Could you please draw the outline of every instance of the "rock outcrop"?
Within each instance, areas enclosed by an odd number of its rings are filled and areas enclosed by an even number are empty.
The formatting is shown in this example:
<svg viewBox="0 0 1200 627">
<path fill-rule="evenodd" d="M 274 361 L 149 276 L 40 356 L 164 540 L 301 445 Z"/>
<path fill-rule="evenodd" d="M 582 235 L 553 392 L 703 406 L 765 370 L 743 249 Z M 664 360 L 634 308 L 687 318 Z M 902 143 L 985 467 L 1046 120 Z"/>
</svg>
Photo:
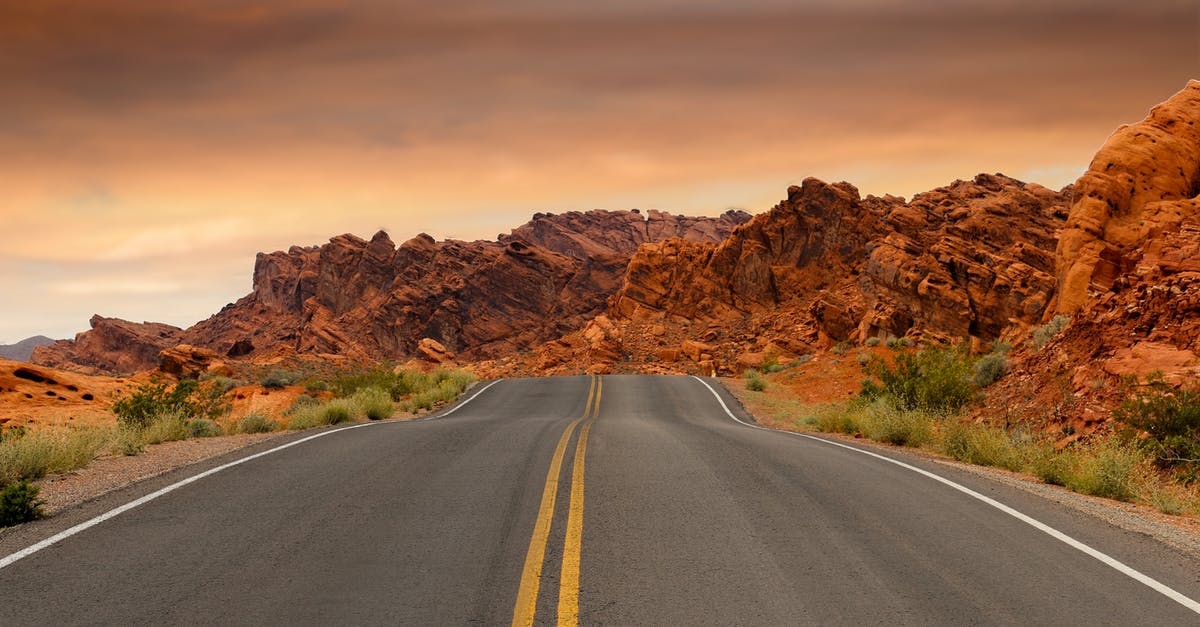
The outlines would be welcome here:
<svg viewBox="0 0 1200 627">
<path fill-rule="evenodd" d="M 532 221 L 495 241 L 437 241 L 423 233 L 397 246 L 382 230 L 368 241 L 350 234 L 333 237 L 328 244 L 258 255 L 255 266 L 252 293 L 187 330 L 94 318 L 92 331 L 81 334 L 72 342 L 60 342 L 36 357 L 41 363 L 114 371 L 156 368 L 160 350 L 182 344 L 209 349 L 226 358 L 280 357 L 289 354 L 335 354 L 363 360 L 402 359 L 428 354 L 420 349 L 423 338 L 436 342 L 443 351 L 469 360 L 497 356 L 527 349 L 580 328 L 604 309 L 607 298 L 619 288 L 631 253 L 642 243 L 672 236 L 716 242 L 751 217 L 743 212 L 728 212 L 717 218 L 676 216 L 652 210 L 647 217 L 636 211 L 591 211 L 536 215 Z"/>
<path fill-rule="evenodd" d="M 853 185 L 808 179 L 789 189 L 786 200 L 738 228 L 725 240 L 717 244 L 673 239 L 642 245 L 630 261 L 621 289 L 613 296 L 606 320 L 621 341 L 621 351 L 597 352 L 582 332 L 540 347 L 533 371 L 566 372 L 581 369 L 734 373 L 769 360 L 795 357 L 843 342 L 906 335 L 986 344 L 1010 330 L 1030 327 L 1040 321 L 1053 296 L 1055 232 L 1066 220 L 1069 189 L 1059 192 L 999 175 L 981 175 L 916 196 L 910 201 L 891 196 L 862 198 Z"/>
<path fill-rule="evenodd" d="M 1077 181 L 1067 225 L 1060 237 L 1056 252 L 1058 292 L 1050 315 L 1071 316 L 1070 325 L 1040 350 L 1023 344 L 1012 372 L 991 393 L 994 407 L 1003 407 L 1006 413 L 1034 415 L 1048 406 L 1054 408 L 1050 421 L 1075 434 L 1087 432 L 1110 420 L 1112 408 L 1124 397 L 1126 382 L 1157 372 L 1173 385 L 1200 385 L 1200 232 L 1200 81 L 1191 81 L 1186 88 L 1153 109 L 1143 122 L 1119 128 L 1100 149 L 1087 172 Z"/>
<path fill-rule="evenodd" d="M 170 325 L 151 322 L 137 323 L 94 315 L 90 321 L 91 330 L 77 334 L 75 340 L 60 340 L 48 345 L 35 348 L 30 361 L 34 363 L 88 374 L 109 373 L 130 373 L 153 369 L 159 365 L 159 353 L 164 349 L 180 343 L 181 329 Z"/>
<path fill-rule="evenodd" d="M 1090 298 L 1112 290 L 1118 277 L 1142 268 L 1138 275 L 1144 275 L 1160 264 L 1142 262 L 1148 257 L 1161 258 L 1161 253 L 1147 245 L 1194 222 L 1200 209 L 1200 81 L 1191 81 L 1182 91 L 1152 109 L 1148 117 L 1139 123 L 1120 127 L 1106 142 L 1091 163 L 1088 171 L 1077 181 L 1068 223 L 1057 245 L 1058 292 L 1055 312 L 1069 315 L 1080 309 Z"/>
</svg>

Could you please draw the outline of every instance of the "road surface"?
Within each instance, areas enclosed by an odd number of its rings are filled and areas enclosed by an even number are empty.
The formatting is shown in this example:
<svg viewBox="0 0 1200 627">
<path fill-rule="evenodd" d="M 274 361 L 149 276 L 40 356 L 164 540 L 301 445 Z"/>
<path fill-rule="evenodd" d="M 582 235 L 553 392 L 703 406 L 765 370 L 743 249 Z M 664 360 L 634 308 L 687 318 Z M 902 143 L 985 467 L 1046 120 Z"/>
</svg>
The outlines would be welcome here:
<svg viewBox="0 0 1200 627">
<path fill-rule="evenodd" d="M 494 624 L 733 625 L 941 624 L 1200 625 L 1200 563 L 1143 536 L 1124 531 L 1011 487 L 897 452 L 884 452 L 907 467 L 838 443 L 755 428 L 718 383 L 693 377 L 584 376 L 499 381 L 431 421 L 385 423 L 286 436 L 300 442 L 236 464 L 179 487 L 171 484 L 199 472 L 193 467 L 0 537 L 0 625 L 146 624 L 419 625 Z M 147 494 L 152 498 L 98 523 L 86 521 Z M 67 536 L 37 551 L 12 554 L 65 529 Z M 244 451 L 210 466 L 248 456 Z"/>
</svg>

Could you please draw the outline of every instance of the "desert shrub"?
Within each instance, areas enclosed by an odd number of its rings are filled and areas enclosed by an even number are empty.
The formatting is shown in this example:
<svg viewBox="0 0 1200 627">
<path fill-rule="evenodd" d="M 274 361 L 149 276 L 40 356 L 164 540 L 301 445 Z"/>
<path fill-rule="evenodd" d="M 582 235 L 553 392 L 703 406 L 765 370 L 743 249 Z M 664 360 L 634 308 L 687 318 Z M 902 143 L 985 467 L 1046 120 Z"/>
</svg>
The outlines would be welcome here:
<svg viewBox="0 0 1200 627">
<path fill-rule="evenodd" d="M 1140 444 L 1157 467 L 1185 471 L 1200 471 L 1200 388 L 1174 389 L 1164 381 L 1159 372 L 1148 378 L 1146 387 L 1125 399 L 1114 412 L 1114 417 L 1126 427 L 1126 436 L 1131 440 L 1140 431 L 1150 436 L 1140 440 Z"/>
<path fill-rule="evenodd" d="M 362 414 L 370 420 L 378 420 L 390 418 L 395 412 L 396 408 L 388 392 L 378 388 L 364 388 L 356 392 L 351 399 L 353 403 L 357 404 Z"/>
<path fill-rule="evenodd" d="M 843 356 L 847 354 L 848 350 L 848 346 L 846 342 L 837 342 L 831 349 L 831 353 L 838 356 Z"/>
<path fill-rule="evenodd" d="M 218 423 L 208 418 L 199 418 L 189 421 L 188 426 L 189 437 L 195 437 L 199 438 L 221 436 L 223 431 Z"/>
<path fill-rule="evenodd" d="M 42 508 L 43 502 L 38 497 L 40 489 L 36 486 L 29 484 L 26 479 L 3 486 L 0 490 L 0 527 L 11 526 L 38 519 L 44 516 Z"/>
<path fill-rule="evenodd" d="M 352 422 L 360 412 L 356 403 L 350 399 L 336 399 L 324 405 L 321 409 L 321 415 L 323 424 L 330 425 Z"/>
<path fill-rule="evenodd" d="M 273 368 L 263 378 L 260 383 L 263 387 L 276 389 L 287 387 L 293 385 L 300 380 L 301 375 L 281 368 Z"/>
<path fill-rule="evenodd" d="M 237 422 L 236 427 L 238 432 L 247 434 L 266 433 L 274 431 L 278 429 L 279 425 L 262 414 L 257 412 L 246 415 Z"/>
<path fill-rule="evenodd" d="M 844 406 L 835 405 L 826 407 L 817 412 L 815 426 L 820 431 L 830 433 L 841 433 L 851 435 L 856 435 L 861 431 L 857 419 L 857 413 Z"/>
<path fill-rule="evenodd" d="M 746 387 L 748 390 L 761 392 L 765 390 L 767 386 L 767 383 L 764 377 L 756 370 L 747 370 L 744 375 L 746 379 Z"/>
<path fill-rule="evenodd" d="M 975 391 L 971 382 L 972 370 L 964 349 L 953 349 L 928 348 L 913 354 L 901 354 L 896 356 L 893 366 L 889 366 L 883 359 L 877 358 L 871 360 L 867 367 L 868 373 L 879 379 L 880 383 L 865 382 L 861 395 L 870 400 L 882 396 L 899 409 L 908 410 L 920 409 L 939 413 L 957 410 L 965 405 L 973 398 Z"/>
<path fill-rule="evenodd" d="M 116 437 L 114 439 L 113 452 L 128 456 L 135 456 L 140 454 L 145 451 L 146 443 L 142 431 L 138 429 L 127 428 L 123 428 L 118 430 Z"/>
<path fill-rule="evenodd" d="M 863 435 L 874 440 L 897 445 L 917 447 L 930 440 L 934 428 L 935 420 L 929 413 L 921 410 L 901 410 L 883 401 L 877 401 L 860 409 L 855 420 Z"/>
<path fill-rule="evenodd" d="M 196 380 L 186 379 L 179 382 L 168 391 L 167 385 L 162 383 L 147 383 L 140 386 L 127 396 L 118 399 L 112 406 L 112 410 L 121 426 L 140 429 L 148 426 L 160 416 L 171 414 L 176 414 L 190 417 L 199 415 L 204 412 L 197 398 L 200 393 L 200 385 Z"/>
<path fill-rule="evenodd" d="M 878 337 L 870 337 L 864 342 L 865 346 L 870 347 L 874 347 L 880 345 L 883 341 Z"/>
<path fill-rule="evenodd" d="M 9 426 L 9 427 L 0 431 L 0 443 L 15 441 L 28 433 L 28 429 L 24 426 Z"/>
<path fill-rule="evenodd" d="M 1028 470 L 1035 476 L 1047 484 L 1065 486 L 1075 482 L 1080 462 L 1080 455 L 1073 449 L 1055 451 L 1053 446 L 1046 444 L 1037 448 L 1030 461 Z"/>
<path fill-rule="evenodd" d="M 83 466 L 92 461 L 110 447 L 115 429 L 92 426 L 91 428 L 53 429 L 32 431 L 23 436 L 0 443 L 0 484 L 25 479 L 36 479 L 49 473 L 69 471 Z"/>
<path fill-rule="evenodd" d="M 1001 353 L 993 352 L 983 356 L 973 366 L 974 374 L 972 380 L 973 384 L 979 388 L 985 388 L 1001 378 L 1007 372 L 1008 364 L 1007 356 Z"/>
<path fill-rule="evenodd" d="M 287 428 L 291 430 L 299 430 L 312 428 L 325 425 L 323 414 L 323 405 L 314 402 L 314 403 L 301 406 L 294 406 L 284 414 L 288 417 Z"/>
<path fill-rule="evenodd" d="M 949 419 L 943 423 L 940 444 L 941 451 L 952 458 L 971 464 L 996 467 L 1012 470 L 1020 470 L 1023 464 L 1018 450 L 1004 430 L 959 419 Z"/>
<path fill-rule="evenodd" d="M 218 395 L 222 395 L 237 387 L 238 383 L 237 381 L 229 377 L 218 375 L 207 380 L 207 383 L 210 389 L 214 391 Z"/>
<path fill-rule="evenodd" d="M 1130 500 L 1136 495 L 1137 470 L 1143 459 L 1142 454 L 1134 447 L 1111 438 L 1097 443 L 1081 454 L 1077 474 L 1067 483 L 1067 487 L 1077 492 L 1119 500 Z"/>
<path fill-rule="evenodd" d="M 1037 328 L 1032 332 L 1030 340 L 1035 348 L 1040 348 L 1049 342 L 1063 330 L 1070 323 L 1071 319 L 1069 316 L 1059 315 L 1051 319 L 1048 323 Z"/>
<path fill-rule="evenodd" d="M 318 380 L 312 380 L 306 381 L 304 385 L 306 392 L 313 394 L 330 390 L 330 386 L 327 381 L 316 379 Z"/>
<path fill-rule="evenodd" d="M 866 366 L 870 361 L 872 356 L 870 352 L 863 350 L 859 350 L 856 355 L 856 361 L 862 366 Z"/>
<path fill-rule="evenodd" d="M 191 434 L 191 429 L 188 418 L 184 415 L 179 413 L 172 413 L 159 416 L 141 430 L 144 443 L 150 445 L 171 441 L 183 440 L 188 438 Z"/>
</svg>

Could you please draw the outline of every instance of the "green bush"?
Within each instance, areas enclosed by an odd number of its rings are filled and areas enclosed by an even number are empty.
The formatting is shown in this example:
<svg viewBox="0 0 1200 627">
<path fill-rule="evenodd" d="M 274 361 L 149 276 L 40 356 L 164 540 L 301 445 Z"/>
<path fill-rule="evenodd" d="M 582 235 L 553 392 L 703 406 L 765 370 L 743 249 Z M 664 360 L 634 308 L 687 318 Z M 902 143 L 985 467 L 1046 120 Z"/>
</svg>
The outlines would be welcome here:
<svg viewBox="0 0 1200 627">
<path fill-rule="evenodd" d="M 972 370 L 965 350 L 957 349 L 926 348 L 914 354 L 900 354 L 896 356 L 894 366 L 890 366 L 882 359 L 874 357 L 867 366 L 867 372 L 880 380 L 879 386 L 871 382 L 865 382 L 861 395 L 870 400 L 882 396 L 898 409 L 909 410 L 919 409 L 939 413 L 958 410 L 968 403 L 974 396 L 975 390 L 971 382 Z"/>
<path fill-rule="evenodd" d="M 10 439 L 0 443 L 0 484 L 26 479 L 36 479 L 49 473 L 70 471 L 85 465 L 110 448 L 116 428 L 84 428 L 33 430 L 22 437 Z"/>
<path fill-rule="evenodd" d="M 38 519 L 44 516 L 42 508 L 43 502 L 38 498 L 39 488 L 29 484 L 26 479 L 6 485 L 0 491 L 0 527 L 11 526 Z"/>
<path fill-rule="evenodd" d="M 1008 359 L 1004 354 L 994 352 L 981 357 L 973 366 L 974 374 L 972 381 L 975 386 L 979 388 L 985 388 L 998 380 L 1007 372 L 1008 366 Z"/>
<path fill-rule="evenodd" d="M 1023 464 L 1017 448 L 1004 430 L 980 424 L 975 424 L 959 419 L 949 419 L 943 425 L 940 446 L 943 453 L 957 460 L 978 465 L 997 467 L 1015 471 L 1020 470 Z"/>
<path fill-rule="evenodd" d="M 208 379 L 209 388 L 218 395 L 222 395 L 237 387 L 238 383 L 237 381 L 229 377 L 218 375 Z"/>
<path fill-rule="evenodd" d="M 357 404 L 349 399 L 336 399 L 324 405 L 321 410 L 321 415 L 323 424 L 330 425 L 352 422 L 356 417 L 359 414 Z"/>
<path fill-rule="evenodd" d="M 281 368 L 273 368 L 260 382 L 263 387 L 276 389 L 290 386 L 295 384 L 302 377 L 298 374 Z"/>
<path fill-rule="evenodd" d="M 238 432 L 247 434 L 266 433 L 274 431 L 278 429 L 279 425 L 265 416 L 257 412 L 246 415 L 236 423 Z"/>
<path fill-rule="evenodd" d="M 121 426 L 141 429 L 147 427 L 160 416 L 171 414 L 183 415 L 188 417 L 199 416 L 203 410 L 198 400 L 200 393 L 199 382 L 191 379 L 179 381 L 169 392 L 165 383 L 145 383 L 127 396 L 118 399 L 112 406 L 112 410 Z"/>
<path fill-rule="evenodd" d="M 747 370 L 744 375 L 746 379 L 746 388 L 751 391 L 755 391 L 760 392 L 765 390 L 767 386 L 767 382 L 759 372 L 755 370 Z"/>
<path fill-rule="evenodd" d="M 178 413 L 171 414 L 161 415 L 151 423 L 140 430 L 144 443 L 148 445 L 158 444 L 163 442 L 183 440 L 188 438 L 192 434 L 188 419 L 185 415 Z"/>
<path fill-rule="evenodd" d="M 1041 348 L 1049 342 L 1070 324 L 1071 319 L 1069 316 L 1057 315 L 1046 324 L 1035 329 L 1032 333 L 1030 340 L 1035 348 Z"/>
<path fill-rule="evenodd" d="M 390 418 L 396 412 L 396 407 L 387 391 L 377 388 L 365 388 L 359 390 L 351 397 L 351 401 L 357 404 L 361 412 L 370 420 L 380 420 Z"/>
<path fill-rule="evenodd" d="M 313 394 L 330 390 L 330 386 L 325 380 L 308 380 L 304 385 L 306 392 Z"/>
<path fill-rule="evenodd" d="M 1140 440 L 1140 444 L 1150 456 L 1153 463 L 1160 468 L 1193 471 L 1200 470 L 1200 388 L 1184 389 L 1175 389 L 1165 382 L 1159 372 L 1148 378 L 1146 387 L 1125 399 L 1114 412 L 1114 417 L 1127 428 L 1126 436 L 1133 440 L 1138 432 L 1145 432 L 1150 437 Z"/>
<path fill-rule="evenodd" d="M 1131 500 L 1136 494 L 1137 469 L 1143 459 L 1138 449 L 1113 440 L 1106 440 L 1096 444 L 1081 457 L 1077 473 L 1067 484 L 1068 488 L 1081 493 L 1119 500 Z"/>
<path fill-rule="evenodd" d="M 1030 461 L 1029 470 L 1032 474 L 1047 484 L 1063 486 L 1067 486 L 1076 482 L 1080 463 L 1080 455 L 1072 449 L 1059 452 L 1054 450 L 1053 446 L 1047 444 L 1038 448 Z"/>
<path fill-rule="evenodd" d="M 856 414 L 845 407 L 837 406 L 831 406 L 818 411 L 816 417 L 816 426 L 819 431 L 830 433 L 841 433 L 851 435 L 858 435 L 860 430 Z"/>
<path fill-rule="evenodd" d="M 877 401 L 869 405 L 862 407 L 855 421 L 862 434 L 873 440 L 903 446 L 918 447 L 930 440 L 935 422 L 931 415 L 921 410 L 900 410 L 885 402 Z"/>
<path fill-rule="evenodd" d="M 189 436 L 198 438 L 213 437 L 222 435 L 223 431 L 218 423 L 210 419 L 204 418 L 197 418 L 188 423 Z"/>
<path fill-rule="evenodd" d="M 874 347 L 880 345 L 883 341 L 878 337 L 870 337 L 864 342 L 865 346 L 870 347 Z"/>
</svg>

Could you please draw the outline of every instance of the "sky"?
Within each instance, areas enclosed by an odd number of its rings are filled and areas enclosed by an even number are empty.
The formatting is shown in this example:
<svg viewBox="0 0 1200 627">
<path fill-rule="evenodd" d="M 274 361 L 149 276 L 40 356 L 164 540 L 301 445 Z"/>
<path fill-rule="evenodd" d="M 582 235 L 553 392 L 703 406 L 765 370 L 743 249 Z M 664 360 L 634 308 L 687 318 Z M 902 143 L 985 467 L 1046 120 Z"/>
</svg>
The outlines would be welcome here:
<svg viewBox="0 0 1200 627">
<path fill-rule="evenodd" d="M 543 211 L 649 208 L 711 216 L 730 208 L 764 212 L 807 176 L 852 182 L 864 193 L 910 195 L 984 172 L 998 172 L 1058 189 L 1074 180 L 1116 126 L 1134 122 L 1200 74 L 1200 0 L 808 0 L 610 0 L 602 1 L 520 0 L 429 3 L 406 0 L 104 0 L 0 0 L 0 345 L 38 334 L 66 339 L 85 329 L 92 314 L 189 326 L 250 292 L 255 253 L 318 244 L 346 231 L 367 237 L 382 227 L 399 243 L 423 231 L 438 238 L 491 239 Z"/>
</svg>

